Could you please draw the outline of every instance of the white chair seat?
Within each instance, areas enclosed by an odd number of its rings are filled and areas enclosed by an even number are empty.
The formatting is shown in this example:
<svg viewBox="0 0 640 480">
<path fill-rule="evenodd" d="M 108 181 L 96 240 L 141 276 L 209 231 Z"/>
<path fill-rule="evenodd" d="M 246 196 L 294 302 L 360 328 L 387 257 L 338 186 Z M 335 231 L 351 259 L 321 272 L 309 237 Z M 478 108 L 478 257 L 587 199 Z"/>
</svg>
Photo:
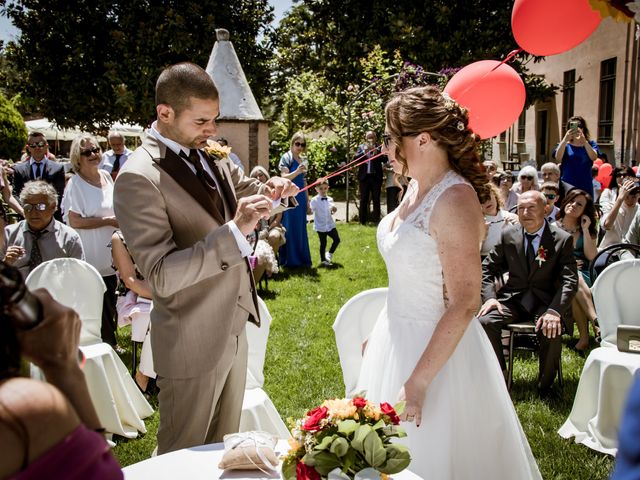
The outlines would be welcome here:
<svg viewBox="0 0 640 480">
<path fill-rule="evenodd" d="M 598 276 L 592 288 L 593 298 L 601 329 L 602 341 L 601 346 L 590 353 L 583 368 L 570 415 L 558 432 L 564 438 L 575 437 L 575 441 L 600 452 L 613 455 L 617 454 L 619 424 L 621 419 L 625 400 L 633 382 L 634 373 L 640 368 L 640 354 L 620 352 L 617 348 L 617 325 L 640 325 L 640 317 L 637 313 L 636 297 L 637 287 L 640 283 L 640 260 L 631 259 L 617 262 L 610 265 Z"/>
<path fill-rule="evenodd" d="M 361 345 L 368 337 L 371 332 L 386 301 L 388 288 L 376 288 L 361 292 L 350 299 L 342 306 L 337 315 L 333 327 L 342 370 L 346 396 L 351 397 L 355 394 L 362 361 L 362 354 Z"/>
<path fill-rule="evenodd" d="M 619 426 L 627 394 L 633 383 L 635 373 L 640 367 L 640 354 L 635 354 L 620 352 L 615 348 L 601 347 L 593 350 L 588 356 L 581 375 L 574 402 L 570 415 L 558 432 L 564 438 L 575 436 L 575 441 L 605 454 L 616 455 L 617 451 Z"/>
<path fill-rule="evenodd" d="M 86 262 L 72 258 L 61 258 L 42 263 L 30 273 L 26 280 L 26 284 L 30 290 L 46 288 L 55 300 L 77 312 L 82 322 L 80 345 L 87 360 L 83 370 L 89 391 L 101 423 L 107 432 L 133 438 L 137 436 L 137 432 L 147 432 L 142 420 L 152 414 L 153 410 L 139 390 L 121 360 L 111 346 L 101 341 L 100 332 L 102 305 L 105 286 L 101 276 L 95 268 Z M 36 371 L 31 376 L 38 376 Z"/>
<path fill-rule="evenodd" d="M 250 431 L 259 430 L 268 432 L 280 438 L 289 438 L 290 434 L 275 406 L 263 389 L 264 381 L 263 371 L 269 332 L 272 318 L 264 301 L 258 297 L 258 303 L 261 322 L 261 328 L 252 323 L 247 324 L 248 357 L 247 374 L 242 411 L 240 421 L 240 431 Z"/>
</svg>

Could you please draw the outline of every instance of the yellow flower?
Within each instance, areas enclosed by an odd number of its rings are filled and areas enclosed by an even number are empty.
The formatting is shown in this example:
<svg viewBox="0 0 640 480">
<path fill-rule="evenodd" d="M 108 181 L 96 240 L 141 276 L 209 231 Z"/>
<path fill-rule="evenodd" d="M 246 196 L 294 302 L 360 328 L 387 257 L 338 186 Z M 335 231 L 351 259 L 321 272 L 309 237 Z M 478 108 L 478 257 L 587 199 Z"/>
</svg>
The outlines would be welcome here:
<svg viewBox="0 0 640 480">
<path fill-rule="evenodd" d="M 371 418 L 377 421 L 379 420 L 382 414 L 381 410 L 380 410 L 379 406 L 376 406 L 369 403 L 367 403 L 367 405 L 363 408 L 363 412 L 367 418 Z"/>
<path fill-rule="evenodd" d="M 327 400 L 321 405 L 327 407 L 329 415 L 332 417 L 340 419 L 351 418 L 355 414 L 357 410 L 350 399 L 334 399 L 332 400 Z"/>
<path fill-rule="evenodd" d="M 291 437 L 288 440 L 289 445 L 292 451 L 296 451 L 300 449 L 302 446 L 295 438 Z"/>
<path fill-rule="evenodd" d="M 219 158 L 227 158 L 231 151 L 231 147 L 227 146 L 223 146 L 216 142 L 212 140 L 207 140 L 208 145 L 205 147 L 205 151 L 209 154 L 215 156 Z"/>
</svg>

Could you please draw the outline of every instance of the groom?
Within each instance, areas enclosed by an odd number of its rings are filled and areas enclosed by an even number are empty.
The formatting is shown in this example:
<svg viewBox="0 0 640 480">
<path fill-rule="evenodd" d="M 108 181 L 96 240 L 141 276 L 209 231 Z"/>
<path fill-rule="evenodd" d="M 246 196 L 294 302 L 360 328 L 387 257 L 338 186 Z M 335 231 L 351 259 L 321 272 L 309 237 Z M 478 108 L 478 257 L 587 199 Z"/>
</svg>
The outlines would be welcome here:
<svg viewBox="0 0 640 480">
<path fill-rule="evenodd" d="M 561 350 L 562 321 L 569 310 L 578 285 L 577 268 L 573 252 L 573 240 L 571 235 L 545 221 L 546 197 L 540 191 L 527 191 L 520 196 L 518 202 L 518 215 L 520 224 L 503 230 L 501 242 L 497 244 L 483 263 L 482 298 L 484 302 L 478 316 L 491 342 L 503 370 L 506 369 L 500 331 L 508 324 L 535 320 L 537 334 L 540 345 L 540 358 L 538 390 L 545 397 L 549 392 L 559 365 Z M 495 279 L 501 277 L 508 272 L 508 278 L 503 288 L 496 294 Z"/>
<path fill-rule="evenodd" d="M 156 86 L 157 119 L 141 144 L 119 172 L 114 191 L 115 212 L 131 254 L 152 290 L 154 307 L 151 314 L 153 361 L 158 376 L 160 421 L 158 433 L 158 454 L 188 447 L 221 441 L 224 434 L 238 431 L 244 391 L 247 361 L 246 321 L 259 322 L 255 286 L 247 258 L 253 251 L 246 238 L 261 218 L 269 218 L 273 199 L 295 195 L 298 189 L 288 180 L 272 177 L 264 187 L 259 181 L 247 177 L 221 152 L 207 152 L 207 139 L 217 134 L 216 121 L 219 114 L 218 92 L 210 76 L 200 67 L 191 63 L 181 63 L 166 68 L 158 78 Z"/>
</svg>

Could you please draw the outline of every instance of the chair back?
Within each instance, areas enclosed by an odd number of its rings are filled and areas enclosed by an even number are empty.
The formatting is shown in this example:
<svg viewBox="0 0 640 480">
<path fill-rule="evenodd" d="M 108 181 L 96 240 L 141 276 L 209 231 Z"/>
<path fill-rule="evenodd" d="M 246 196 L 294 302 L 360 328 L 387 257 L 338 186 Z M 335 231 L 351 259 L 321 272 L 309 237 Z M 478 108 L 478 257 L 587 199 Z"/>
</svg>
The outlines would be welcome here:
<svg viewBox="0 0 640 480">
<path fill-rule="evenodd" d="M 609 265 L 619 260 L 621 255 L 627 255 L 624 258 L 640 257 L 640 245 L 622 242 L 610 245 L 600 250 L 590 263 L 589 272 L 589 277 L 593 283 L 599 274 Z"/>
<path fill-rule="evenodd" d="M 640 317 L 637 304 L 638 285 L 640 285 L 640 259 L 628 259 L 619 261 L 608 266 L 597 278 L 592 288 L 592 293 L 600 327 L 603 346 L 616 347 L 617 331 L 618 325 L 635 325 L 640 326 Z"/>
<path fill-rule="evenodd" d="M 339 354 L 345 388 L 346 396 L 350 397 L 355 394 L 362 361 L 362 343 L 370 334 L 387 299 L 387 288 L 376 288 L 361 292 L 350 299 L 342 306 L 337 315 L 333 325 L 333 329 L 335 333 L 337 349 Z"/>
<path fill-rule="evenodd" d="M 56 301 L 76 311 L 81 319 L 82 325 L 80 340 L 80 345 L 85 346 L 102 342 L 101 335 L 101 320 L 103 301 L 103 297 L 106 287 L 99 272 L 87 262 L 73 258 L 61 258 L 43 262 L 28 275 L 26 281 L 27 287 L 31 290 L 42 288 L 46 289 Z"/>
<path fill-rule="evenodd" d="M 248 321 L 246 329 L 248 345 L 248 357 L 246 389 L 257 388 L 261 388 L 264 384 L 264 367 L 267 344 L 272 318 L 264 301 L 258 296 L 258 303 L 261 326 L 259 327 Z"/>
</svg>

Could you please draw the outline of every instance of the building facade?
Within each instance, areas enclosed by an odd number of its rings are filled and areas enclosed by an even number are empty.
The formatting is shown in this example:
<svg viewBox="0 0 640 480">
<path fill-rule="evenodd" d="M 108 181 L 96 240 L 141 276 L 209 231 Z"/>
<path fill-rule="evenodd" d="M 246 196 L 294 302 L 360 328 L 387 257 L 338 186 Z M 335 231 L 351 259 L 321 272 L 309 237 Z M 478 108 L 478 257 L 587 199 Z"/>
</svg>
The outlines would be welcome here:
<svg viewBox="0 0 640 480">
<path fill-rule="evenodd" d="M 603 20 L 597 30 L 581 44 L 567 52 L 546 57 L 543 61 L 536 63 L 531 60 L 527 66 L 531 74 L 540 75 L 549 83 L 560 87 L 555 96 L 544 102 L 539 102 L 524 111 L 516 123 L 494 140 L 493 159 L 500 161 L 505 169 L 518 169 L 521 164 L 531 164 L 538 167 L 548 161 L 553 161 L 552 152 L 566 132 L 567 119 L 574 115 L 582 116 L 586 122 L 592 139 L 596 141 L 610 163 L 632 165 L 638 160 L 640 146 L 638 129 L 639 113 L 640 52 L 638 38 L 640 30 L 635 22 L 625 23 L 608 18 Z"/>
</svg>

